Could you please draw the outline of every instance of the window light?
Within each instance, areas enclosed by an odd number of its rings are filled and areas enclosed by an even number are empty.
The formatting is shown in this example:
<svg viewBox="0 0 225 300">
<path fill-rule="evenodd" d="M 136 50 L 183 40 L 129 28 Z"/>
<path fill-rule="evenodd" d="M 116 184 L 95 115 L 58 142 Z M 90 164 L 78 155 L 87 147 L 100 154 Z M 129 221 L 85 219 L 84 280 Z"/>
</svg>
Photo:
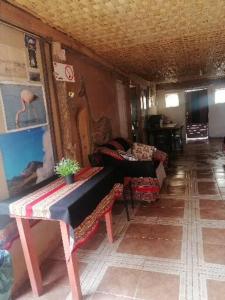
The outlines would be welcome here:
<svg viewBox="0 0 225 300">
<path fill-rule="evenodd" d="M 147 107 L 147 99 L 145 95 L 143 97 L 143 109 L 145 109 L 146 111 Z"/>
<path fill-rule="evenodd" d="M 143 111 L 144 106 L 143 99 L 142 95 L 140 101 L 141 99 L 141 108 Z"/>
<path fill-rule="evenodd" d="M 179 105 L 179 97 L 177 93 L 172 93 L 170 94 L 166 94 L 165 96 L 165 100 L 166 106 L 167 108 L 172 107 L 178 107 Z"/>
<path fill-rule="evenodd" d="M 215 104 L 221 103 L 225 103 L 225 88 L 219 88 L 221 89 L 216 89 L 215 92 Z"/>
</svg>

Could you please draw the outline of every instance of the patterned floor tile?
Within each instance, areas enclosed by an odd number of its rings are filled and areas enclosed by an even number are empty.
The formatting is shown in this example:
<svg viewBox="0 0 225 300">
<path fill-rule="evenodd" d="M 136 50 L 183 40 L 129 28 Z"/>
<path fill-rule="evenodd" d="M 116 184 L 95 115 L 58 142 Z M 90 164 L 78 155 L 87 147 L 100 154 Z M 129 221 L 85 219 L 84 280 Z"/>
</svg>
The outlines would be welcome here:
<svg viewBox="0 0 225 300">
<path fill-rule="evenodd" d="M 211 263 L 214 264 L 220 264 L 225 265 L 225 245 L 211 244 L 205 243 L 203 244 L 204 252 L 204 258 L 205 262 Z"/>
<path fill-rule="evenodd" d="M 113 294 L 121 296 L 125 296 L 134 297 L 135 295 L 138 283 L 138 280 L 141 274 L 141 270 L 136 270 L 124 268 L 109 267 L 106 272 L 97 289 L 98 292 L 104 292 Z"/>
<path fill-rule="evenodd" d="M 225 155 L 221 151 L 221 139 L 213 139 L 209 141 L 191 143 L 184 146 L 184 152 L 174 156 L 171 160 L 167 172 L 168 176 L 161 191 L 159 200 L 151 204 L 137 203 L 133 211 L 130 207 L 131 222 L 127 221 L 123 203 L 117 203 L 113 210 L 113 227 L 115 238 L 114 244 L 108 243 L 104 222 L 102 223 L 98 232 L 89 242 L 78 251 L 78 255 L 81 266 L 81 279 L 82 291 L 85 300 L 130 300 L 225 300 L 225 294 Z M 44 279 L 46 285 L 45 294 L 39 299 L 60 299 L 71 300 L 71 294 L 69 289 L 62 246 L 60 246 L 51 257 L 52 261 L 48 261 L 43 267 Z M 18 299 L 24 300 L 34 299 L 28 285 Z"/>
<path fill-rule="evenodd" d="M 179 276 L 168 274 L 164 274 L 156 272 L 149 272 L 143 271 L 140 276 L 137 289 L 136 294 L 135 296 L 139 299 L 143 299 L 147 300 L 151 299 L 158 300 L 167 300 L 169 299 L 174 300 L 179 300 L 179 287 L 180 283 Z"/>
<path fill-rule="evenodd" d="M 137 216 L 156 217 L 162 217 L 179 218 L 183 218 L 184 214 L 184 208 L 180 207 L 153 207 L 155 206 L 149 207 L 142 206 L 137 210 L 136 215 Z"/>
<path fill-rule="evenodd" d="M 118 252 L 123 253 L 152 257 L 165 258 L 176 259 L 180 259 L 181 257 L 181 242 L 179 241 L 175 241 L 159 239 L 147 239 L 135 238 L 131 238 L 127 237 L 129 238 L 124 238 L 118 248 Z"/>
</svg>

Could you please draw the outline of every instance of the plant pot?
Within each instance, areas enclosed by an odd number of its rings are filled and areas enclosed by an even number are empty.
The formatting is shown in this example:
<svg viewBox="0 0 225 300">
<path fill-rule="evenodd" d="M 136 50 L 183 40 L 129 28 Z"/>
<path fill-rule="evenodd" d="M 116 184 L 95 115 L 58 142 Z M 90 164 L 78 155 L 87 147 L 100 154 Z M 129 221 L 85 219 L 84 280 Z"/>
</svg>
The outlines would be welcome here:
<svg viewBox="0 0 225 300">
<path fill-rule="evenodd" d="M 71 175 L 68 175 L 64 177 L 66 184 L 70 184 L 74 183 L 75 179 L 74 181 L 74 174 L 69 174 Z"/>
</svg>

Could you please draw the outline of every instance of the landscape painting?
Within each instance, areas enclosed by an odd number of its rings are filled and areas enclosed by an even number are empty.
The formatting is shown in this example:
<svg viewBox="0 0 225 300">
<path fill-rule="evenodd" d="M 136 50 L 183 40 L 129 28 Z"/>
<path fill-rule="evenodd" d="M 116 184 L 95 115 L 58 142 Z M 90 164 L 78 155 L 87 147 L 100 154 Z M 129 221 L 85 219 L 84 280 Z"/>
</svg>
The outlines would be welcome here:
<svg viewBox="0 0 225 300">
<path fill-rule="evenodd" d="M 0 174 L 1 177 L 4 177 L 5 182 L 5 186 L 7 186 L 9 196 L 14 196 L 21 193 L 29 187 L 29 188 L 53 175 L 54 163 L 54 159 L 51 138 L 49 128 L 48 126 L 44 126 L 31 129 L 3 134 L 0 135 L 0 170 L 3 170 L 3 174 Z"/>
<path fill-rule="evenodd" d="M 16 130 L 21 129 L 28 128 L 36 126 L 45 125 L 47 122 L 46 111 L 44 97 L 43 89 L 41 85 L 33 85 L 11 84 L 0 84 L 0 93 L 2 100 L 6 126 L 6 131 Z"/>
</svg>

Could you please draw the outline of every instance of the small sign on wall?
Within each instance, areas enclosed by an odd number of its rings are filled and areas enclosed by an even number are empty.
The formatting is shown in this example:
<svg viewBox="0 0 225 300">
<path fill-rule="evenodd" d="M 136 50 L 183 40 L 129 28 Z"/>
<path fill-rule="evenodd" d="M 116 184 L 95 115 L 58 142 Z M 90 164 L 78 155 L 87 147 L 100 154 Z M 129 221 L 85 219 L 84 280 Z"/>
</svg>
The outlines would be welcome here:
<svg viewBox="0 0 225 300">
<path fill-rule="evenodd" d="M 53 62 L 54 70 L 55 77 L 57 81 L 75 82 L 74 70 L 72 65 L 64 64 L 56 62 Z"/>
</svg>

